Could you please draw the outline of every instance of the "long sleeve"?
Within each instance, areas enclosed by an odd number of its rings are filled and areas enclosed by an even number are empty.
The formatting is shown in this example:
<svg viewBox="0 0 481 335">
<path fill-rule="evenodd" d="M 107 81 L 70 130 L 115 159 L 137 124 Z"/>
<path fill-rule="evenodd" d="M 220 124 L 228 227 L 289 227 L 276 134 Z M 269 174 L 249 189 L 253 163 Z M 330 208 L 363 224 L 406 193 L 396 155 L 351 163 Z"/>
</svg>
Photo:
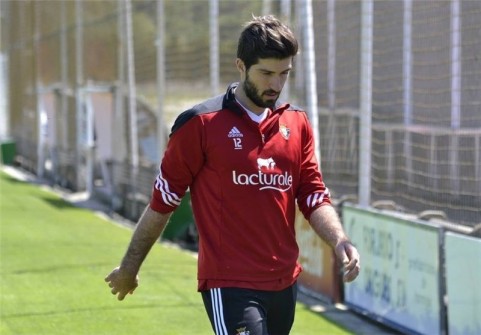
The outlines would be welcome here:
<svg viewBox="0 0 481 335">
<path fill-rule="evenodd" d="M 331 203 L 329 190 L 324 183 L 315 154 L 313 133 L 306 116 L 306 120 L 304 132 L 301 143 L 301 158 L 300 179 L 300 183 L 297 194 L 297 199 L 298 205 L 305 218 L 309 220 L 312 212 L 319 207 Z"/>
<path fill-rule="evenodd" d="M 202 145 L 202 123 L 199 117 L 191 117 L 172 133 L 159 169 L 159 173 L 156 178 L 154 185 L 150 204 L 152 209 L 161 213 L 167 213 L 176 209 L 180 204 L 181 200 L 187 189 L 192 183 L 195 177 L 202 167 L 204 162 L 204 157 Z"/>
</svg>

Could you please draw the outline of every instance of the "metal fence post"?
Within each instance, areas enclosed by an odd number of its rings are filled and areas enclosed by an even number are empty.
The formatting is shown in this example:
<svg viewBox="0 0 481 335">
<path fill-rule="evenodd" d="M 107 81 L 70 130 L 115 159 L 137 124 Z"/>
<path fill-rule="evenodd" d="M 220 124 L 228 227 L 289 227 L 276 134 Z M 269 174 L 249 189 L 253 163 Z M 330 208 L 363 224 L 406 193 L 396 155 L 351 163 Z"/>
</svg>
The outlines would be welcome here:
<svg viewBox="0 0 481 335">
<path fill-rule="evenodd" d="M 451 59 L 451 128 L 455 130 L 459 129 L 461 125 L 461 98 L 462 79 L 461 44 L 462 39 L 461 32 L 461 15 L 460 0 L 452 0 L 451 3 Z M 460 185 L 458 157 L 459 155 L 459 139 L 458 134 L 454 133 L 450 137 L 451 149 L 449 154 L 450 164 L 450 170 L 451 186 L 455 193 L 459 194 Z"/>
<path fill-rule="evenodd" d="M 314 131 L 315 151 L 319 166 L 321 166 L 321 155 L 319 135 L 318 112 L 317 85 L 316 75 L 314 35 L 312 11 L 312 0 L 303 0 L 301 9 L 304 15 L 301 16 L 306 19 L 302 29 L 303 31 L 303 36 L 305 47 L 304 55 L 306 79 L 307 105 L 308 114 L 309 116 L 311 125 Z"/>
<path fill-rule="evenodd" d="M 210 77 L 212 94 L 216 96 L 219 92 L 219 26 L 218 22 L 219 12 L 219 5 L 218 0 L 210 0 L 209 4 L 210 4 L 209 22 L 210 32 Z"/>
<path fill-rule="evenodd" d="M 82 148 L 82 131 L 83 117 L 82 117 L 83 101 L 82 103 L 83 95 L 81 91 L 84 79 L 83 75 L 83 5 L 82 0 L 76 0 L 75 4 L 76 30 L 75 42 L 76 64 L 76 88 L 75 92 L 76 102 L 76 121 L 77 133 L 76 140 L 77 138 L 76 151 L 76 187 L 79 191 L 82 181 L 81 176 L 82 156 L 81 158 Z"/>
<path fill-rule="evenodd" d="M 359 203 L 363 206 L 369 206 L 370 202 L 371 184 L 371 155 L 372 131 L 371 127 L 372 121 L 372 69 L 373 47 L 373 0 L 366 0 L 361 2 L 361 62 L 360 85 L 360 94 L 361 98 L 360 105 L 360 143 L 359 154 L 360 158 L 359 167 Z"/>
<path fill-rule="evenodd" d="M 130 140 L 132 172 L 131 175 L 131 186 L 133 203 L 132 204 L 133 215 L 137 215 L 137 190 L 136 183 L 138 182 L 139 166 L 138 138 L 137 115 L 136 93 L 135 76 L 134 50 L 133 39 L 132 13 L 131 0 L 124 0 L 124 4 L 127 39 L 127 79 L 128 83 L 129 105 Z"/>
<path fill-rule="evenodd" d="M 406 128 L 412 124 L 413 120 L 412 111 L 413 107 L 412 76 L 412 14 L 413 0 L 404 0 L 403 25 L 403 100 L 404 108 L 403 112 L 404 124 Z M 404 154 L 406 165 L 408 188 L 412 183 L 412 154 L 411 133 L 409 129 L 405 129 L 404 134 Z"/>
<path fill-rule="evenodd" d="M 44 165 L 45 167 L 45 145 L 46 129 L 48 121 L 43 107 L 41 103 L 40 96 L 41 83 L 40 80 L 40 28 L 40 10 L 41 2 L 36 2 L 32 4 L 34 12 L 34 40 L 35 58 L 34 73 L 35 87 L 34 98 L 36 107 L 37 127 L 37 168 L 36 172 L 38 177 L 43 177 L 45 172 Z"/>
<path fill-rule="evenodd" d="M 164 13 L 165 9 L 163 0 L 157 0 L 157 38 L 156 43 L 157 51 L 156 49 L 157 57 L 157 109 L 158 107 L 157 120 L 158 148 L 159 152 L 164 152 L 166 145 L 165 141 L 166 135 L 166 131 L 164 114 L 165 82 L 165 15 Z"/>
<path fill-rule="evenodd" d="M 331 113 L 335 110 L 336 106 L 336 21 L 335 0 L 328 0 L 327 3 L 328 44 L 328 63 L 327 67 L 328 77 L 328 106 Z"/>
<path fill-rule="evenodd" d="M 62 130 L 62 137 L 61 142 L 64 147 L 61 149 L 66 150 L 68 146 L 68 132 L 69 128 L 68 115 L 68 102 L 67 98 L 68 78 L 68 55 L 66 19 L 66 4 L 63 0 L 60 4 L 61 25 L 60 36 L 60 52 L 61 74 L 60 72 L 62 86 L 60 90 L 61 98 L 60 96 L 61 112 L 60 110 L 63 119 Z"/>
</svg>

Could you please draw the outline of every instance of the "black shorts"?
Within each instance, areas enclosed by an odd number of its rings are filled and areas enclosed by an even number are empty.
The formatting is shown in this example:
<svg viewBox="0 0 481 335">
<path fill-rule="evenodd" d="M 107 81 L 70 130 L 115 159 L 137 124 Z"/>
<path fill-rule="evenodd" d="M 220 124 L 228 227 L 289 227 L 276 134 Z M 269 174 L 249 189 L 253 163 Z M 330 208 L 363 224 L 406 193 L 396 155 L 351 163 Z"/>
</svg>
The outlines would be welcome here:
<svg viewBox="0 0 481 335">
<path fill-rule="evenodd" d="M 216 288 L 201 292 L 205 307 L 214 331 L 215 335 L 280 335 L 289 334 L 294 320 L 296 300 L 297 298 L 297 284 L 295 284 L 281 291 L 263 291 L 239 288 Z"/>
</svg>

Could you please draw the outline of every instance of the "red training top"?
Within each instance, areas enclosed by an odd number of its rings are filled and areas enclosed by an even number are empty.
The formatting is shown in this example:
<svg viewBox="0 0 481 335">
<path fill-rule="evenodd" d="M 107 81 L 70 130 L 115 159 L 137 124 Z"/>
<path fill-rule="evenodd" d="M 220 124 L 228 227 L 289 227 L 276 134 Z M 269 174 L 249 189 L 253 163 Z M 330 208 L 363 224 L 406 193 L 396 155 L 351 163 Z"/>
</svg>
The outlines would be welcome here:
<svg viewBox="0 0 481 335">
<path fill-rule="evenodd" d="M 234 91 L 237 84 L 232 84 L 226 94 L 212 98 L 182 113 L 175 121 L 169 142 L 156 179 L 150 205 L 153 210 L 162 213 L 172 212 L 178 206 L 187 189 L 190 188 L 193 212 L 199 235 L 198 276 L 198 290 L 220 287 L 239 287 L 266 290 L 281 290 L 294 283 L 301 271 L 301 267 L 297 260 L 299 251 L 295 236 L 296 198 L 299 208 L 307 219 L 315 208 L 330 203 L 329 192 L 325 186 L 315 157 L 312 130 L 305 113 L 287 104 L 278 104 L 260 124 L 253 122 L 246 112 L 235 100 Z"/>
</svg>

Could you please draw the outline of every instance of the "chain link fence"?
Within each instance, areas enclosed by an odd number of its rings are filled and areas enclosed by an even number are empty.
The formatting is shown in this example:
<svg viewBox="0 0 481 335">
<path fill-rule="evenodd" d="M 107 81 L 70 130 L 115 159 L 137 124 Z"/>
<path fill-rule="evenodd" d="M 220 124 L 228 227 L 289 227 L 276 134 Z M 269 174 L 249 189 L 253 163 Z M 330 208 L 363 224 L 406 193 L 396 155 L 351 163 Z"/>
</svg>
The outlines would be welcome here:
<svg viewBox="0 0 481 335">
<path fill-rule="evenodd" d="M 0 5 L 1 21 L 1 53 L 7 57 L 7 86 L 9 131 L 16 144 L 16 163 L 52 182 L 76 191 L 87 191 L 111 204 L 113 209 L 135 220 L 148 200 L 169 129 L 177 115 L 194 103 L 224 91 L 227 84 L 239 78 L 234 65 L 238 35 L 244 22 L 266 10 L 287 20 L 300 38 L 305 19 L 300 11 L 303 1 L 221 1 L 191 0 L 45 1 L 2 1 Z M 360 112 L 362 85 L 362 10 L 360 1 L 312 1 L 321 160 L 324 177 L 336 198 L 356 199 L 359 189 L 360 150 L 369 150 L 371 159 L 370 198 L 373 203 L 390 201 L 396 210 L 418 213 L 428 210 L 443 211 L 446 220 L 455 224 L 473 226 L 481 221 L 481 1 L 374 1 L 372 13 L 372 78 L 369 92 L 371 99 L 372 143 L 370 148 L 360 148 Z M 304 57 L 298 57 L 288 86 L 289 100 L 300 106 L 307 106 Z M 219 72 L 215 73 L 213 60 L 218 59 Z"/>
</svg>

